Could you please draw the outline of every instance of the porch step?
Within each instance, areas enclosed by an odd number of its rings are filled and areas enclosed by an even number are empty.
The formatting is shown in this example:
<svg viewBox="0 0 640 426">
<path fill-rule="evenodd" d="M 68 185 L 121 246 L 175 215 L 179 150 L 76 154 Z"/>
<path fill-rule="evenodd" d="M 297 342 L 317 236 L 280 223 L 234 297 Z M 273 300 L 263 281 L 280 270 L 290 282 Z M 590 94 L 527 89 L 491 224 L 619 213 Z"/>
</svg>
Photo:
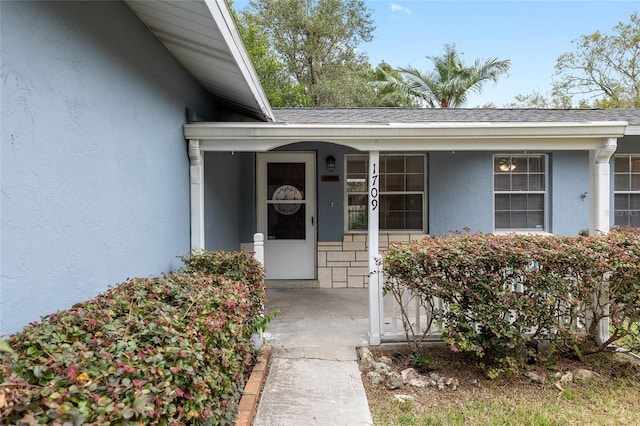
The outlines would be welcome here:
<svg viewBox="0 0 640 426">
<path fill-rule="evenodd" d="M 314 288 L 319 288 L 319 280 L 266 280 L 265 282 L 267 288 L 276 289 L 291 289 Z"/>
</svg>

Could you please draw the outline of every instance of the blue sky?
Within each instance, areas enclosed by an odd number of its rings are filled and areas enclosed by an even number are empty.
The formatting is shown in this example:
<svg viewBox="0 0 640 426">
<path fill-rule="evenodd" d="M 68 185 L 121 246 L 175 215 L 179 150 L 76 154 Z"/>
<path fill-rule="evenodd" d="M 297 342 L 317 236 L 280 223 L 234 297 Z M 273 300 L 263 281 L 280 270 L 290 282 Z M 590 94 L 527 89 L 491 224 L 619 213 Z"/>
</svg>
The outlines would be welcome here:
<svg viewBox="0 0 640 426">
<path fill-rule="evenodd" d="M 509 77 L 502 77 L 497 84 L 488 83 L 480 96 L 471 96 L 466 106 L 473 107 L 491 103 L 500 108 L 513 101 L 516 95 L 537 92 L 547 94 L 550 90 L 556 60 L 563 52 L 576 51 L 571 41 L 596 31 L 609 32 L 619 21 L 630 22 L 629 16 L 635 11 L 640 13 L 640 0 L 610 1 L 591 1 L 585 0 L 563 1 L 504 1 L 415 0 L 405 1 L 367 0 L 367 4 L 373 11 L 373 19 L 376 25 L 373 42 L 360 45 L 360 50 L 368 55 L 370 63 L 374 66 L 383 60 L 395 67 L 411 65 L 422 70 L 430 69 L 431 63 L 425 56 L 437 56 L 443 52 L 443 45 L 454 42 L 465 62 L 471 64 L 477 59 L 495 58 L 512 60 Z M 236 0 L 233 6 L 241 8 L 249 2 Z"/>
</svg>

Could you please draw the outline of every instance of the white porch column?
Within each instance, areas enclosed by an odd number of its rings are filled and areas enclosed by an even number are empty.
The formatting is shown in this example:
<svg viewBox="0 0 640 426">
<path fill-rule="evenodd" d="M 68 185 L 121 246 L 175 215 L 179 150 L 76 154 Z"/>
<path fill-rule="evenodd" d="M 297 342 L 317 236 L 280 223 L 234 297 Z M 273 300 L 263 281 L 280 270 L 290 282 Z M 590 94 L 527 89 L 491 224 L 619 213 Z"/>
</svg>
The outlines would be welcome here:
<svg viewBox="0 0 640 426">
<path fill-rule="evenodd" d="M 261 233 L 255 233 L 253 237 L 254 241 L 254 256 L 264 267 L 264 235 Z"/>
<path fill-rule="evenodd" d="M 382 321 L 383 312 L 382 299 L 381 275 L 376 260 L 379 256 L 379 205 L 380 201 L 379 192 L 379 151 L 371 151 L 369 154 L 369 172 L 368 177 L 369 181 L 368 212 L 368 243 L 369 277 L 369 313 L 370 325 L 369 342 L 372 346 L 381 344 Z"/>
<path fill-rule="evenodd" d="M 204 228 L 204 167 L 203 154 L 200 148 L 199 140 L 189 140 L 188 154 L 190 161 L 190 197 L 191 219 L 191 249 L 202 250 L 205 248 Z"/>
<path fill-rule="evenodd" d="M 608 138 L 604 142 L 601 148 L 597 150 L 592 150 L 589 152 L 590 178 L 590 192 L 591 196 L 590 213 L 590 223 L 589 234 L 594 235 L 601 233 L 608 233 L 610 226 L 611 214 L 610 210 L 611 200 L 610 169 L 610 160 L 617 147 L 617 138 Z M 598 325 L 596 340 L 599 346 L 609 339 L 609 318 L 603 318 Z M 608 303 L 608 295 L 604 295 L 601 303 Z M 605 312 L 608 314 L 608 308 Z"/>
</svg>

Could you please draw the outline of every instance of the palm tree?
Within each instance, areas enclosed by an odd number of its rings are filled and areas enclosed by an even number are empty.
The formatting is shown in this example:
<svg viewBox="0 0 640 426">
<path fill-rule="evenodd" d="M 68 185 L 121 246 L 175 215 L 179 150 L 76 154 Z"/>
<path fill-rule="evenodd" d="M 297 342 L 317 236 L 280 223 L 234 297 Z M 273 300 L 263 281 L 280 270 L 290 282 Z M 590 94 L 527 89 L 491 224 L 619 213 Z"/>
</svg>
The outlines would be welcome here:
<svg viewBox="0 0 640 426">
<path fill-rule="evenodd" d="M 434 70 L 424 73 L 414 67 L 398 68 L 402 76 L 401 80 L 390 75 L 385 85 L 399 92 L 413 97 L 425 106 L 433 108 L 454 108 L 463 106 L 466 102 L 470 92 L 480 93 L 484 84 L 488 81 L 496 82 L 500 76 L 508 72 L 510 65 L 510 61 L 493 58 L 484 61 L 476 60 L 473 66 L 466 66 L 462 61 L 454 44 L 445 44 L 445 53 L 441 56 L 426 57 L 434 63 Z"/>
</svg>

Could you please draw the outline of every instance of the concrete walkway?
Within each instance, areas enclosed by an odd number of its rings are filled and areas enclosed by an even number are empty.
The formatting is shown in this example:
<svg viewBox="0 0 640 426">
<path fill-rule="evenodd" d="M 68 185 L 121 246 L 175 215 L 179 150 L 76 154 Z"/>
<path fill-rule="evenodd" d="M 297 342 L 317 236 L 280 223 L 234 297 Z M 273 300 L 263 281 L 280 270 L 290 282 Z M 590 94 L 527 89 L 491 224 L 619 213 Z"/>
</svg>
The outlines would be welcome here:
<svg viewBox="0 0 640 426">
<path fill-rule="evenodd" d="M 364 289 L 268 289 L 267 311 L 281 310 L 271 323 L 265 336 L 268 343 L 274 346 L 270 369 L 253 425 L 257 426 L 320 425 L 324 426 L 343 425 L 373 425 L 357 361 L 356 346 L 366 345 L 368 341 L 368 291 Z"/>
</svg>

